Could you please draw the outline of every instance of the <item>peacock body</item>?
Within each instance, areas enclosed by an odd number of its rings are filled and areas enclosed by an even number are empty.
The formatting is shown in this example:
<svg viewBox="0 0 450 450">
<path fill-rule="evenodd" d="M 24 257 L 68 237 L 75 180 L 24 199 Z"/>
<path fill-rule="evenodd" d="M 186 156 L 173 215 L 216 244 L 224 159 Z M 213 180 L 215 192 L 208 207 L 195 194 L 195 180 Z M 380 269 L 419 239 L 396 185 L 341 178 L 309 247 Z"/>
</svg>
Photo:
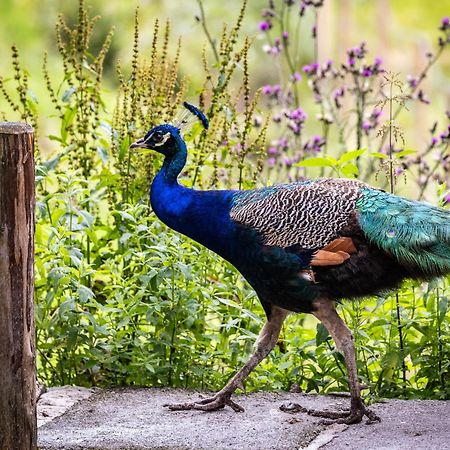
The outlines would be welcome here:
<svg viewBox="0 0 450 450">
<path fill-rule="evenodd" d="M 257 344 L 256 365 L 275 344 L 279 329 L 287 311 L 314 313 L 325 324 L 344 353 L 349 371 L 352 394 L 352 412 L 351 421 L 372 413 L 365 408 L 359 396 L 359 386 L 356 381 L 356 364 L 353 372 L 354 349 L 346 354 L 348 330 L 340 321 L 332 305 L 335 300 L 362 297 L 396 287 L 405 278 L 426 279 L 450 273 L 450 214 L 445 210 L 390 194 L 355 180 L 343 179 L 318 179 L 243 191 L 223 190 L 201 191 L 186 188 L 178 183 L 177 178 L 186 162 L 187 148 L 178 128 L 171 125 L 160 125 L 132 146 L 155 149 L 165 156 L 164 164 L 151 185 L 151 203 L 155 213 L 168 226 L 202 244 L 233 264 L 255 289 L 267 314 L 271 339 L 265 351 L 258 349 L 268 333 L 263 329 Z M 253 366 L 250 361 L 221 392 L 224 403 L 238 409 L 229 397 Z M 212 409 L 211 403 L 203 402 L 201 406 L 194 404 L 179 409 Z M 217 397 L 210 402 L 217 402 Z"/>
<path fill-rule="evenodd" d="M 168 226 L 202 244 L 232 263 L 247 279 L 258 294 L 265 308 L 272 303 L 294 312 L 312 312 L 312 300 L 325 296 L 335 299 L 362 297 L 395 287 L 405 278 L 429 278 L 450 272 L 450 214 L 445 210 L 390 194 L 355 180 L 343 179 L 319 179 L 244 191 L 221 190 L 211 191 L 200 191 L 189 189 L 178 184 L 177 177 L 186 162 L 186 146 L 180 137 L 180 151 L 171 159 L 167 159 L 153 183 L 151 191 L 151 203 L 156 214 Z M 309 268 L 316 253 L 341 236 L 351 238 L 357 251 L 341 264 L 315 267 L 315 282 L 302 277 L 302 271 Z"/>
</svg>

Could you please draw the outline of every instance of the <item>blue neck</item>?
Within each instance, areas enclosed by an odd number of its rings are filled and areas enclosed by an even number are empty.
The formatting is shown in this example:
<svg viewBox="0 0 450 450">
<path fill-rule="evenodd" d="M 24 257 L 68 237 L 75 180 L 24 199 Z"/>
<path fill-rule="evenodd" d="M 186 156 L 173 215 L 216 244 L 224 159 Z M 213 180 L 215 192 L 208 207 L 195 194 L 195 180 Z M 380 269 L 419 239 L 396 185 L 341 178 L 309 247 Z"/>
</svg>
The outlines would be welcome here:
<svg viewBox="0 0 450 450">
<path fill-rule="evenodd" d="M 167 156 L 160 171 L 159 171 L 152 184 L 150 198 L 153 209 L 160 220 L 173 229 L 193 239 L 226 258 L 230 259 L 230 250 L 229 246 L 230 236 L 234 231 L 234 227 L 229 218 L 229 210 L 231 206 L 232 191 L 199 191 L 187 188 L 178 184 L 177 178 L 185 164 L 187 156 L 186 146 L 180 137 L 178 143 L 178 151 L 172 156 Z"/>
<path fill-rule="evenodd" d="M 170 156 L 166 156 L 162 167 L 158 175 L 162 175 L 167 184 L 172 184 L 177 183 L 178 176 L 182 170 L 186 163 L 187 157 L 187 149 L 184 140 L 179 137 L 176 140 L 176 151 L 174 155 Z"/>
</svg>

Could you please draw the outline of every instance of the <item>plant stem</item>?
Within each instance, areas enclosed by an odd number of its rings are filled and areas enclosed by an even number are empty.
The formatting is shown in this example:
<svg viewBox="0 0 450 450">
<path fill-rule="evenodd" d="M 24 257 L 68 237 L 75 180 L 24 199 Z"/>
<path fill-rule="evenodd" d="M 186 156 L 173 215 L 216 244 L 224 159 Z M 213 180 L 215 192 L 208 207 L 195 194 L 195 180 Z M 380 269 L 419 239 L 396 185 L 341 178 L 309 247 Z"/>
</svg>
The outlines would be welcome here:
<svg viewBox="0 0 450 450">
<path fill-rule="evenodd" d="M 445 46 L 441 46 L 433 58 L 429 59 L 427 64 L 420 74 L 418 78 L 417 82 L 414 87 L 410 88 L 409 97 L 411 97 L 417 90 L 422 81 L 425 79 L 427 74 L 430 69 L 435 63 L 439 58 L 443 52 Z M 400 104 L 397 108 L 392 117 L 396 119 L 402 110 L 404 105 Z M 383 135 L 380 140 L 379 150 L 381 149 L 386 139 L 386 135 Z"/>
<path fill-rule="evenodd" d="M 391 80 L 389 84 L 389 174 L 390 190 L 391 194 L 394 194 L 395 188 L 395 182 L 393 160 L 393 122 L 394 118 L 393 113 L 393 81 Z M 404 351 L 404 340 L 401 319 L 399 296 L 398 290 L 395 295 L 396 305 L 396 310 L 397 326 L 399 337 L 400 352 L 402 360 L 402 390 L 404 394 L 406 391 L 406 367 Z"/>
<path fill-rule="evenodd" d="M 219 63 L 220 61 L 219 55 L 217 51 L 216 44 L 209 31 L 207 27 L 205 13 L 202 0 L 197 0 L 198 5 L 200 10 L 200 22 L 201 24 L 206 37 L 212 49 L 216 62 Z"/>
<path fill-rule="evenodd" d="M 393 165 L 393 135 L 392 131 L 393 119 L 393 84 L 391 81 L 390 86 L 389 109 L 389 164 L 390 186 L 390 190 L 391 194 L 394 194 L 395 186 L 394 172 Z"/>
<path fill-rule="evenodd" d="M 443 392 L 445 389 L 445 384 L 444 375 L 442 371 L 442 352 L 443 348 L 442 339 L 441 325 L 440 308 L 440 303 L 439 288 L 436 288 L 436 306 L 437 338 L 438 345 L 437 349 L 438 369 L 439 378 Z"/>
</svg>

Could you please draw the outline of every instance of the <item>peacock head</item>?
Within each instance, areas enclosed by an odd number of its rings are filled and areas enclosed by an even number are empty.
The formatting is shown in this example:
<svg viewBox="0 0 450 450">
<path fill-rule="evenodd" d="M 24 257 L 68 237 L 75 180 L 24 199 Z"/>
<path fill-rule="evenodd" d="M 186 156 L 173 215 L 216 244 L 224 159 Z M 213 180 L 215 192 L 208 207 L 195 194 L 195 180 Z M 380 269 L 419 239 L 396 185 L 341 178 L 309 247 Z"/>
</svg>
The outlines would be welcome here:
<svg viewBox="0 0 450 450">
<path fill-rule="evenodd" d="M 140 148 L 154 150 L 166 156 L 171 156 L 177 152 L 179 139 L 182 139 L 180 135 L 180 129 L 172 125 L 166 124 L 160 125 L 153 128 L 142 138 L 131 144 L 130 148 Z"/>
<path fill-rule="evenodd" d="M 158 125 L 153 128 L 142 138 L 131 144 L 130 148 L 140 148 L 154 150 L 168 157 L 170 157 L 177 153 L 179 149 L 179 144 L 183 141 L 181 134 L 182 129 L 189 125 L 189 121 L 185 116 L 177 120 L 175 125 L 167 124 Z M 188 115 L 192 115 L 201 122 L 204 128 L 208 129 L 209 124 L 205 115 L 196 107 L 184 101 L 183 106 L 188 110 Z"/>
</svg>

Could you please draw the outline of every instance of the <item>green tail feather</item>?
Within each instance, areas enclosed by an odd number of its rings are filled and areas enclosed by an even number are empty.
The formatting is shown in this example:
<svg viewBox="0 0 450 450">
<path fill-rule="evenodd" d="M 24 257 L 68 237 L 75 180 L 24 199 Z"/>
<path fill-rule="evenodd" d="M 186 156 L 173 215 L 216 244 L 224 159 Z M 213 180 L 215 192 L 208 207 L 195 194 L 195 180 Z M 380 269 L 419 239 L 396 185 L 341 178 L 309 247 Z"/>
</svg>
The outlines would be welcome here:
<svg viewBox="0 0 450 450">
<path fill-rule="evenodd" d="M 361 191 L 361 196 L 357 201 L 356 206 L 359 213 L 359 224 L 368 240 L 393 256 L 410 269 L 421 272 L 424 276 L 438 276 L 450 273 L 450 212 L 427 204 L 409 200 L 381 191 L 363 187 Z"/>
</svg>

